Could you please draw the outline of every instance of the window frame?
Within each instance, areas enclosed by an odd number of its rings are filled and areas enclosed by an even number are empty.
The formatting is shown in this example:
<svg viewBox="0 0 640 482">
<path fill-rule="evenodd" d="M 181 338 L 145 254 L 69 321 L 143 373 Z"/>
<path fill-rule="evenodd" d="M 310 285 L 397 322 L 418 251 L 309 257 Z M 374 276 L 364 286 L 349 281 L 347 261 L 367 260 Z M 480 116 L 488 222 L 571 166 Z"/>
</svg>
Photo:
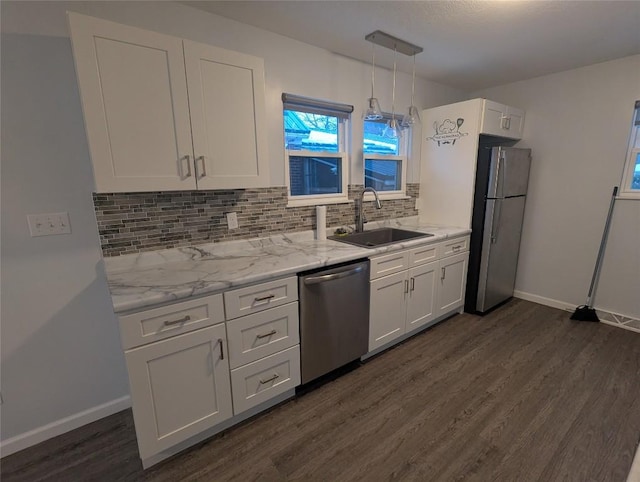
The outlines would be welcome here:
<svg viewBox="0 0 640 482">
<path fill-rule="evenodd" d="M 367 154 L 363 153 L 363 178 L 366 176 L 366 161 L 370 159 L 374 160 L 401 161 L 401 185 L 399 190 L 392 190 L 378 191 L 378 194 L 381 199 L 385 198 L 388 199 L 399 199 L 408 197 L 406 193 L 407 157 L 400 155 L 372 154 Z M 374 199 L 373 193 L 367 192 L 365 195 L 365 200 Z M 366 179 L 363 180 L 363 184 L 366 188 Z"/>
<path fill-rule="evenodd" d="M 397 155 L 385 154 L 369 154 L 364 152 L 364 119 L 361 127 L 363 127 L 362 162 L 362 179 L 363 187 L 366 187 L 365 173 L 366 169 L 366 159 L 387 160 L 401 160 L 401 189 L 392 191 L 378 191 L 379 199 L 408 199 L 409 197 L 406 193 L 407 176 L 409 152 L 411 151 L 412 125 L 402 129 L 399 141 Z M 368 121 L 373 122 L 385 123 L 392 119 L 392 115 L 383 111 L 383 118 L 378 121 Z M 367 192 L 364 196 L 364 201 L 372 201 L 375 199 L 373 193 Z M 396 120 L 400 122 L 401 118 L 395 116 Z"/>
<path fill-rule="evenodd" d="M 349 131 L 353 106 L 334 102 L 282 93 L 283 106 L 282 113 L 286 110 L 332 116 L 337 117 L 337 137 L 338 151 L 294 150 L 286 148 L 286 134 L 283 121 L 283 145 L 285 153 L 285 182 L 287 189 L 287 207 L 306 206 L 345 203 L 351 202 L 348 196 L 348 191 L 350 171 L 350 157 L 347 149 Z M 340 193 L 301 195 L 291 195 L 290 158 L 292 157 L 324 157 L 340 159 L 341 178 Z"/>
<path fill-rule="evenodd" d="M 621 188 L 619 193 L 619 197 L 631 199 L 640 199 L 640 189 L 634 189 L 630 187 L 633 179 L 635 170 L 637 157 L 640 153 L 640 147 L 636 147 L 636 139 L 640 139 L 640 101 L 636 101 L 627 150 L 624 168 L 621 181 Z"/>
<path fill-rule="evenodd" d="M 285 155 L 286 185 L 287 189 L 288 201 L 287 206 L 306 206 L 343 203 L 349 202 L 348 195 L 348 155 L 344 152 L 315 151 L 305 150 L 286 150 Z M 291 190 L 290 167 L 290 156 L 297 157 L 327 157 L 336 159 L 340 159 L 341 173 L 341 193 L 302 195 L 291 196 Z"/>
</svg>

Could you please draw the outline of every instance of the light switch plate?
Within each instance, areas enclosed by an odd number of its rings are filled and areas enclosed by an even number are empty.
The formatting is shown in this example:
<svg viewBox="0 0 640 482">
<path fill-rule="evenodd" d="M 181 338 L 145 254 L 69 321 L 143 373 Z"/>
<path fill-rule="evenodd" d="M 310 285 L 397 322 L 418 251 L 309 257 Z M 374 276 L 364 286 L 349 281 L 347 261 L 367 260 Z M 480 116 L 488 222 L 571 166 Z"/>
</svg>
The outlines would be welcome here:
<svg viewBox="0 0 640 482">
<path fill-rule="evenodd" d="M 238 228 L 238 224 L 237 213 L 233 212 L 230 212 L 226 214 L 228 227 L 229 230 Z"/>
<path fill-rule="evenodd" d="M 71 232 L 70 221 L 68 212 L 63 212 L 59 213 L 37 214 L 27 215 L 28 226 L 32 237 L 66 234 L 70 234 Z"/>
</svg>

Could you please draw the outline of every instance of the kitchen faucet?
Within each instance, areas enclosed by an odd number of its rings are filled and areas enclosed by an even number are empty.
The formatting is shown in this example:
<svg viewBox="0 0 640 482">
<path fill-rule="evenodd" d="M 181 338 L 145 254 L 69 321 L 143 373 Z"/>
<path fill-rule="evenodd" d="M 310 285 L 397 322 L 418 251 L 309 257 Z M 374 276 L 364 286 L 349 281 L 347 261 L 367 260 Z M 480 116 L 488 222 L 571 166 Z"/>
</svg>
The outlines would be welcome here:
<svg viewBox="0 0 640 482">
<path fill-rule="evenodd" d="M 377 192 L 373 187 L 365 187 L 358 197 L 356 197 L 355 202 L 355 231 L 359 233 L 364 231 L 364 222 L 366 222 L 363 210 L 363 200 L 365 192 L 372 192 L 375 197 L 376 208 L 381 210 L 382 206 Z"/>
</svg>

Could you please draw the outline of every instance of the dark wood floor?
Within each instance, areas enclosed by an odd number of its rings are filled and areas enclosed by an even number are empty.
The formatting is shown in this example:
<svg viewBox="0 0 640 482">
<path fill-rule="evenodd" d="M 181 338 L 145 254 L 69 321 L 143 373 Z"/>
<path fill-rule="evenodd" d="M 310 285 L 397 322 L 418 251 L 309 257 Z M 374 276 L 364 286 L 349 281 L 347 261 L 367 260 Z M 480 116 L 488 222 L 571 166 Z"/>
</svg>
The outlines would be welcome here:
<svg viewBox="0 0 640 482">
<path fill-rule="evenodd" d="M 516 299 L 484 318 L 468 315 L 457 316 L 373 359 L 357 369 L 144 472 L 138 459 L 130 410 L 122 412 L 1 460 L 2 481 L 219 480 L 284 480 L 369 481 L 402 480 L 439 481 L 461 480 L 490 481 L 625 481 L 640 437 L 640 335 L 602 324 L 570 321 L 568 313 Z"/>
</svg>

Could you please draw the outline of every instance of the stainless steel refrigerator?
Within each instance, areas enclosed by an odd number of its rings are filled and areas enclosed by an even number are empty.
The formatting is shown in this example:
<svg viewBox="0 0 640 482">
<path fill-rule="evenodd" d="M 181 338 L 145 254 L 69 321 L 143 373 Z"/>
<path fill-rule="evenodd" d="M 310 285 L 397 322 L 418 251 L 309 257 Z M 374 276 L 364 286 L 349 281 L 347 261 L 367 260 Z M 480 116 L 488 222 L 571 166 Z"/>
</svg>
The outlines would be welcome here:
<svg viewBox="0 0 640 482">
<path fill-rule="evenodd" d="M 465 303 L 465 311 L 482 314 L 499 305 L 513 296 L 520 245 L 531 159 L 531 150 L 480 143 L 478 155 L 472 221 L 469 265 Z"/>
</svg>

